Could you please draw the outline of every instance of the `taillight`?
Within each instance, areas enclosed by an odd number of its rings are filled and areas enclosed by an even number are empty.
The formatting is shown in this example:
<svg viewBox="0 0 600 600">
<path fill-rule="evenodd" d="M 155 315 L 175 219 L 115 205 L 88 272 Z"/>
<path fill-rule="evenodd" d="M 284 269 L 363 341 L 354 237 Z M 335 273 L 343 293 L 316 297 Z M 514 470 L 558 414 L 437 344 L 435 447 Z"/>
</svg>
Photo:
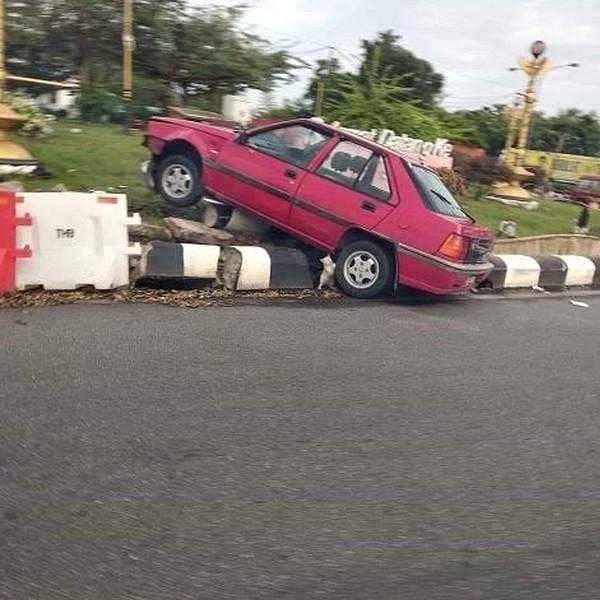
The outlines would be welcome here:
<svg viewBox="0 0 600 600">
<path fill-rule="evenodd" d="M 467 254 L 469 241 L 468 239 L 456 233 L 451 233 L 444 242 L 438 251 L 438 254 L 443 257 L 450 260 L 460 262 L 464 260 Z"/>
</svg>

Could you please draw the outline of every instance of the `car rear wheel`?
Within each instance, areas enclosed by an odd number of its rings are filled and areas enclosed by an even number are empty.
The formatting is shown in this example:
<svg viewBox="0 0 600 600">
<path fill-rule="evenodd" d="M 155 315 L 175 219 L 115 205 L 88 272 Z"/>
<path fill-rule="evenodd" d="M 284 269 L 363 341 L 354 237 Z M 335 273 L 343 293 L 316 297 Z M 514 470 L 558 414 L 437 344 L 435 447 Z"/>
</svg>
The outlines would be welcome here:
<svg viewBox="0 0 600 600">
<path fill-rule="evenodd" d="M 157 188 L 163 199 L 169 204 L 175 207 L 180 208 L 191 206 L 197 203 L 203 197 L 203 187 L 201 177 L 200 167 L 192 157 L 185 155 L 171 155 L 162 160 L 158 166 L 156 174 L 156 182 Z"/>
<path fill-rule="evenodd" d="M 380 296 L 388 290 L 391 284 L 393 275 L 393 261 L 387 252 L 378 244 L 369 240 L 352 242 L 341 250 L 336 261 L 336 280 L 340 288 L 347 294 L 353 297 L 364 299 L 374 298 Z"/>
</svg>

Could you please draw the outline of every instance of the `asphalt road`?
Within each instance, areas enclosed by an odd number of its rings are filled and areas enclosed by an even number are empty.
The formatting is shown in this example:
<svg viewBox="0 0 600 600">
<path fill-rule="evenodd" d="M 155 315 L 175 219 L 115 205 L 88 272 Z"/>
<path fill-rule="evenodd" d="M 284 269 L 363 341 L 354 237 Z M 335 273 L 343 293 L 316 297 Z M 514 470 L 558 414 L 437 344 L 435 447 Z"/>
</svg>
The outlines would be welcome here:
<svg viewBox="0 0 600 600">
<path fill-rule="evenodd" d="M 593 297 L 589 309 L 572 307 L 567 300 L 318 306 L 250 306 L 192 310 L 140 305 L 75 306 L 0 313 L 0 599 L 279 600 L 344 599 L 568 600 L 600 598 L 600 297 Z"/>
</svg>

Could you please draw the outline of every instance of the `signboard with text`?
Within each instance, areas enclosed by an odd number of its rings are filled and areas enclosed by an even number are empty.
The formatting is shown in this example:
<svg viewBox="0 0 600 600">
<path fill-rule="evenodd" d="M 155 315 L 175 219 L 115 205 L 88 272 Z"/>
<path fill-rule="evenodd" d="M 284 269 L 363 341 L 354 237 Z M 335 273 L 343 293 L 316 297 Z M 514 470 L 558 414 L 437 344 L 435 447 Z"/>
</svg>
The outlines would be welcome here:
<svg viewBox="0 0 600 600">
<path fill-rule="evenodd" d="M 394 131 L 387 129 L 380 130 L 374 129 L 369 131 L 340 127 L 345 131 L 365 138 L 390 148 L 402 154 L 415 161 L 422 162 L 427 166 L 434 168 L 452 168 L 453 164 L 453 160 L 452 155 L 453 147 L 447 139 L 439 138 L 434 141 L 426 141 L 419 139 L 410 137 L 406 134 L 397 135 Z"/>
</svg>

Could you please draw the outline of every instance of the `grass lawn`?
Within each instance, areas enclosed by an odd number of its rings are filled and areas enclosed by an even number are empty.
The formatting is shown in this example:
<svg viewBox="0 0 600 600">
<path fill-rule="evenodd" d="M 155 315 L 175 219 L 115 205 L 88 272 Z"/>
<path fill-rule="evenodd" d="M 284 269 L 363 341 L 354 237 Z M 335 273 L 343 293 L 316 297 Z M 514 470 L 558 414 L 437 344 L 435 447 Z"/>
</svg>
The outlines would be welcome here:
<svg viewBox="0 0 600 600">
<path fill-rule="evenodd" d="M 486 225 L 497 233 L 500 221 L 507 220 L 514 221 L 517 225 L 517 236 L 522 237 L 549 234 L 572 233 L 572 228 L 581 213 L 581 207 L 562 202 L 547 200 L 540 201 L 540 207 L 534 211 L 528 211 L 521 208 L 511 207 L 489 200 L 474 200 L 470 198 L 462 198 L 462 203 L 468 212 L 481 223 Z M 590 230 L 593 235 L 600 235 L 600 211 L 590 211 Z"/>
<path fill-rule="evenodd" d="M 142 133 L 125 135 L 118 125 L 83 124 L 75 121 L 59 121 L 54 125 L 55 133 L 43 140 L 35 140 L 19 135 L 13 136 L 22 144 L 55 175 L 51 179 L 25 178 L 24 182 L 27 190 L 47 190 L 61 184 L 74 191 L 95 189 L 128 193 L 130 212 L 140 212 L 149 222 L 171 213 L 192 218 L 196 215 L 194 209 L 175 211 L 170 209 L 149 191 L 139 174 L 139 164 L 150 155 L 142 145 Z M 511 220 L 517 222 L 517 229 L 519 237 L 555 233 L 569 233 L 580 212 L 580 207 L 552 201 L 543 201 L 538 211 L 531 211 L 509 207 L 487 200 L 475 200 L 463 197 L 463 203 L 472 216 L 496 231 L 501 220 Z M 591 218 L 592 232 L 600 236 L 600 211 L 593 211 Z M 72 131 L 79 129 L 79 133 Z"/>
<path fill-rule="evenodd" d="M 119 192 L 128 194 L 130 212 L 140 212 L 147 217 L 161 217 L 169 212 L 162 202 L 152 194 L 140 176 L 139 164 L 150 156 L 148 150 L 141 145 L 143 136 L 140 131 L 126 136 L 119 126 L 111 125 L 90 124 L 64 120 L 54 123 L 54 134 L 42 140 L 33 139 L 20 135 L 13 135 L 14 139 L 24 146 L 55 175 L 50 179 L 26 177 L 22 179 L 27 191 L 52 189 L 59 184 L 65 185 L 69 190 L 76 191 L 99 190 Z"/>
</svg>

